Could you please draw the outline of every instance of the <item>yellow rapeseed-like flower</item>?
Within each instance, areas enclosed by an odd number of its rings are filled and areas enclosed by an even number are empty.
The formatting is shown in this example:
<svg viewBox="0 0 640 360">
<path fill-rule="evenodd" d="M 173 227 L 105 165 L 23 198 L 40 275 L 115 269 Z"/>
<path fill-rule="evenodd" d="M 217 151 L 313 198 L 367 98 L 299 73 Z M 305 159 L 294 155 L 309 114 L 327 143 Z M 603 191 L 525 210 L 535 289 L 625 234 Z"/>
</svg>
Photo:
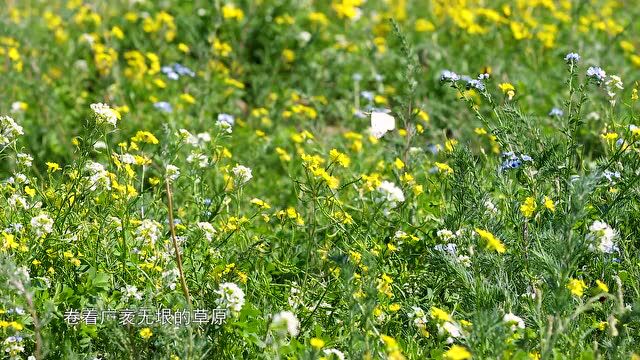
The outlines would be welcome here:
<svg viewBox="0 0 640 360">
<path fill-rule="evenodd" d="M 596 280 L 597 288 L 603 292 L 608 293 L 609 291 L 609 287 L 603 282 L 599 280 Z"/>
<path fill-rule="evenodd" d="M 459 345 L 453 345 L 452 347 L 443 354 L 443 358 L 449 360 L 464 360 L 471 359 L 472 357 L 471 353 L 464 347 Z"/>
<path fill-rule="evenodd" d="M 524 203 L 520 206 L 520 210 L 525 217 L 530 218 L 533 214 L 537 208 L 537 204 L 534 197 L 527 197 Z"/>
<path fill-rule="evenodd" d="M 319 349 L 323 348 L 325 344 L 324 340 L 315 337 L 310 340 L 310 345 L 314 348 L 319 350 Z"/>
<path fill-rule="evenodd" d="M 444 310 L 437 307 L 431 307 L 430 312 L 430 314 L 432 318 L 442 322 L 451 321 L 451 316 L 445 311 Z"/>
<path fill-rule="evenodd" d="M 555 208 L 555 204 L 552 199 L 547 196 L 545 196 L 543 200 L 544 206 L 546 208 L 552 212 L 555 212 L 556 206 Z"/>
<path fill-rule="evenodd" d="M 575 279 L 571 278 L 566 286 L 569 291 L 570 289 L 572 295 L 579 297 L 583 295 L 584 291 L 587 287 L 584 281 L 582 280 Z"/>
<path fill-rule="evenodd" d="M 475 230 L 480 237 L 486 241 L 486 248 L 494 250 L 500 253 L 505 253 L 506 249 L 503 243 L 496 237 L 491 233 L 485 230 L 477 228 Z"/>
<path fill-rule="evenodd" d="M 47 171 L 49 172 L 53 172 L 58 171 L 61 169 L 59 164 L 58 164 L 54 162 L 46 162 L 47 167 Z"/>
<path fill-rule="evenodd" d="M 147 328 L 144 328 L 139 331 L 139 335 L 144 339 L 146 340 L 150 338 L 153 334 L 153 333 L 150 328 L 146 327 Z"/>
<path fill-rule="evenodd" d="M 499 85 L 500 90 L 501 89 L 503 93 L 507 95 L 508 99 L 511 100 L 515 95 L 515 87 L 510 83 L 502 83 L 500 84 Z"/>
</svg>

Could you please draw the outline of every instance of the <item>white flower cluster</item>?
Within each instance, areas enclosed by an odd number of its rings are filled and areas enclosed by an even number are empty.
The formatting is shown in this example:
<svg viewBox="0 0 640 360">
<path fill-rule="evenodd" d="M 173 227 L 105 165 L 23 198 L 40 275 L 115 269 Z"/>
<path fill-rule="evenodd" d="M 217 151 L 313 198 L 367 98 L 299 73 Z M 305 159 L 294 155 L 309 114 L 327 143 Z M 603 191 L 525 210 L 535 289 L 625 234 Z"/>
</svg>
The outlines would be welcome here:
<svg viewBox="0 0 640 360">
<path fill-rule="evenodd" d="M 178 167 L 174 165 L 170 164 L 165 166 L 165 177 L 171 181 L 175 181 L 180 175 L 180 171 Z"/>
<path fill-rule="evenodd" d="M 197 227 L 203 232 L 206 239 L 210 242 L 212 241 L 213 237 L 216 233 L 216 231 L 214 227 L 210 223 L 206 222 L 197 222 Z"/>
<path fill-rule="evenodd" d="M 387 201 L 390 209 L 394 208 L 400 203 L 405 201 L 405 198 L 401 188 L 400 188 L 393 183 L 388 181 L 382 181 L 380 185 L 375 189 L 379 192 L 381 196 L 377 201 Z"/>
<path fill-rule="evenodd" d="M 4 146 L 12 142 L 19 136 L 24 134 L 23 128 L 14 121 L 11 117 L 7 116 L 0 116 L 0 146 Z"/>
<path fill-rule="evenodd" d="M 137 300 L 142 300 L 142 292 L 138 291 L 137 287 L 132 285 L 127 285 L 121 289 L 122 295 L 125 301 L 130 300 L 128 299 L 133 298 Z"/>
<path fill-rule="evenodd" d="M 111 180 L 108 172 L 102 164 L 91 161 L 85 166 L 86 171 L 88 171 L 90 175 L 89 184 L 91 191 L 95 191 L 98 187 L 100 187 L 106 190 L 111 190 Z"/>
<path fill-rule="evenodd" d="M 216 300 L 216 304 L 237 313 L 240 312 L 245 302 L 245 295 L 243 291 L 239 286 L 234 283 L 227 282 L 220 284 L 219 289 L 215 291 L 218 295 L 222 296 Z"/>
<path fill-rule="evenodd" d="M 232 170 L 233 173 L 236 179 L 239 184 L 243 184 L 247 182 L 252 179 L 252 170 L 249 168 L 245 166 L 241 165 L 236 165 Z"/>
<path fill-rule="evenodd" d="M 460 327 L 457 323 L 450 321 L 446 321 L 442 324 L 437 323 L 438 334 L 441 336 L 447 336 L 446 343 L 452 343 L 455 341 L 454 339 L 462 337 L 462 331 Z"/>
<path fill-rule="evenodd" d="M 589 232 L 587 235 L 587 239 L 590 243 L 589 247 L 593 252 L 596 249 L 603 253 L 609 254 L 614 252 L 618 250 L 618 246 L 615 244 L 614 240 L 617 236 L 617 232 L 613 229 L 606 223 L 601 221 L 595 220 L 589 228 Z"/>
<path fill-rule="evenodd" d="M 154 245 L 158 239 L 162 236 L 161 229 L 161 224 L 156 221 L 148 219 L 144 219 L 141 223 L 136 230 L 136 241 L 141 241 L 149 244 Z"/>
<path fill-rule="evenodd" d="M 622 80 L 619 76 L 615 75 L 609 75 L 607 81 L 605 82 L 605 86 L 609 100 L 612 106 L 615 106 L 616 100 L 615 98 L 617 94 L 618 90 L 622 90 L 624 89 Z"/>
<path fill-rule="evenodd" d="M 231 115 L 222 113 L 218 115 L 216 123 L 217 126 L 221 127 L 222 130 L 228 133 L 232 133 L 233 126 L 235 121 L 235 118 Z"/>
<path fill-rule="evenodd" d="M 300 323 L 296 316 L 292 312 L 288 311 L 282 311 L 276 314 L 275 314 L 270 325 L 270 329 L 282 337 L 289 335 L 293 337 L 297 336 L 299 332 L 299 327 Z"/>
<path fill-rule="evenodd" d="M 94 112 L 96 120 L 98 124 L 108 123 L 116 128 L 117 122 L 120 118 L 120 113 L 110 107 L 106 104 L 100 103 L 95 103 L 90 105 L 91 110 Z"/>
<path fill-rule="evenodd" d="M 53 231 L 53 226 L 54 222 L 49 215 L 45 213 L 41 213 L 31 219 L 30 223 L 31 227 L 37 238 L 50 233 Z"/>
<path fill-rule="evenodd" d="M 419 307 L 414 306 L 412 307 L 412 311 L 413 312 L 409 313 L 409 317 L 412 318 L 414 323 L 417 328 L 422 329 L 426 328 L 428 321 L 426 312 L 421 308 Z"/>
<path fill-rule="evenodd" d="M 9 355 L 11 359 L 18 359 L 22 358 L 18 354 L 24 352 L 23 339 L 21 336 L 10 336 L 5 339 L 3 343 L 4 347 L 4 352 Z"/>
<path fill-rule="evenodd" d="M 510 326 L 510 330 L 513 332 L 519 329 L 523 329 L 525 328 L 525 324 L 522 318 L 513 314 L 514 313 L 508 313 L 504 315 L 503 320 L 504 323 Z"/>
</svg>

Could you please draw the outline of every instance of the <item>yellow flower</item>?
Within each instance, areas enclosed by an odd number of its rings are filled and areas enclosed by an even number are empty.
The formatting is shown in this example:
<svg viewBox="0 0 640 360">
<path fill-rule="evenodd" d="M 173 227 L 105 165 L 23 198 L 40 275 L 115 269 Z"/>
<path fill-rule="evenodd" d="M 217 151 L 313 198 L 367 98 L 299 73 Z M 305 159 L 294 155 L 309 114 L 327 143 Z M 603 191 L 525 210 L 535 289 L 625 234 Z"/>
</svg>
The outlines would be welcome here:
<svg viewBox="0 0 640 360">
<path fill-rule="evenodd" d="M 596 280 L 597 287 L 603 292 L 608 293 L 609 291 L 609 289 L 607 285 L 603 282 L 599 280 Z"/>
<path fill-rule="evenodd" d="M 113 26 L 111 30 L 111 34 L 116 38 L 119 39 L 123 39 L 124 37 L 124 33 L 121 28 L 117 26 Z"/>
<path fill-rule="evenodd" d="M 255 205 L 262 209 L 269 209 L 270 207 L 270 205 L 264 201 L 258 198 L 253 198 L 250 202 Z"/>
<path fill-rule="evenodd" d="M 503 93 L 507 95 L 509 100 L 511 100 L 515 95 L 515 90 L 514 86 L 510 83 L 503 83 L 499 84 L 499 86 L 500 90 L 501 89 Z"/>
<path fill-rule="evenodd" d="M 240 21 L 244 18 L 244 14 L 243 11 L 232 4 L 227 4 L 222 7 L 223 18 L 226 19 L 234 19 Z"/>
<path fill-rule="evenodd" d="M 157 138 L 151 133 L 147 131 L 137 131 L 136 135 L 130 139 L 133 142 L 140 142 L 150 144 L 158 144 L 159 142 Z"/>
<path fill-rule="evenodd" d="M 404 162 L 401 159 L 397 158 L 396 158 L 394 162 L 394 167 L 395 165 L 396 169 L 403 169 L 405 166 Z"/>
<path fill-rule="evenodd" d="M 440 173 L 444 173 L 447 175 L 453 174 L 454 172 L 454 170 L 448 165 L 444 163 L 435 162 L 435 165 Z"/>
<path fill-rule="evenodd" d="M 431 307 L 430 312 L 432 318 L 443 322 L 447 321 L 451 321 L 451 316 L 445 311 L 444 310 L 437 307 Z"/>
<path fill-rule="evenodd" d="M 581 297 L 583 294 L 587 286 L 583 280 L 574 279 L 570 279 L 566 287 L 569 289 L 574 296 Z"/>
<path fill-rule="evenodd" d="M 471 354 L 465 347 L 457 345 L 453 345 L 450 349 L 446 351 L 443 355 L 444 359 L 453 360 L 465 360 L 470 359 L 472 358 Z"/>
<path fill-rule="evenodd" d="M 525 217 L 530 218 L 533 214 L 537 208 L 537 204 L 534 197 L 527 197 L 524 203 L 520 206 L 520 210 Z"/>
<path fill-rule="evenodd" d="M 295 52 L 289 49 L 284 49 L 282 52 L 282 56 L 285 61 L 285 62 L 290 63 L 294 61 L 295 59 Z"/>
<path fill-rule="evenodd" d="M 53 172 L 57 171 L 61 169 L 59 165 L 60 164 L 58 164 L 54 162 L 46 162 L 47 167 L 47 171 L 49 172 Z"/>
<path fill-rule="evenodd" d="M 179 43 L 178 45 L 178 49 L 182 52 L 184 53 L 188 53 L 190 50 L 189 46 L 183 43 Z"/>
<path fill-rule="evenodd" d="M 390 310 L 388 311 L 396 312 L 400 310 L 401 309 L 401 305 L 397 303 L 392 303 L 394 304 L 389 305 L 388 309 Z"/>
<path fill-rule="evenodd" d="M 551 211 L 551 212 L 555 212 L 556 206 L 555 208 L 555 204 L 552 199 L 547 196 L 545 196 L 543 200 L 544 204 L 544 207 Z"/>
<path fill-rule="evenodd" d="M 148 328 L 144 328 L 139 331 L 139 335 L 144 339 L 146 340 L 150 338 L 153 334 L 153 333 L 150 328 L 146 327 Z"/>
<path fill-rule="evenodd" d="M 486 248 L 494 250 L 500 253 L 505 253 L 506 249 L 503 243 L 491 233 L 485 230 L 477 228 L 475 230 L 480 237 L 486 241 Z"/>
<path fill-rule="evenodd" d="M 605 133 L 600 136 L 605 140 L 609 141 L 613 141 L 617 139 L 618 138 L 618 134 L 616 133 Z"/>
<path fill-rule="evenodd" d="M 25 193 L 31 197 L 33 198 L 35 196 L 36 192 L 36 190 L 28 186 L 27 185 L 24 189 Z"/>
<path fill-rule="evenodd" d="M 184 93 L 179 96 L 181 100 L 182 100 L 189 104 L 195 104 L 196 102 L 195 98 L 191 95 L 187 93 Z"/>
<path fill-rule="evenodd" d="M 415 31 L 420 32 L 431 32 L 435 30 L 435 27 L 433 23 L 425 19 L 420 18 L 422 19 L 417 19 L 414 25 Z"/>
<path fill-rule="evenodd" d="M 331 162 L 336 162 L 341 166 L 345 168 L 349 166 L 350 164 L 350 158 L 345 154 L 341 152 L 336 149 L 332 149 L 329 154 Z"/>
<path fill-rule="evenodd" d="M 4 239 L 3 246 L 2 248 L 5 250 L 9 249 L 10 250 L 18 249 L 19 245 L 15 240 L 14 234 L 10 234 L 3 232 L 2 235 Z"/>
<path fill-rule="evenodd" d="M 318 350 L 322 348 L 325 344 L 324 340 L 315 337 L 310 340 L 310 345 L 314 348 Z"/>
</svg>

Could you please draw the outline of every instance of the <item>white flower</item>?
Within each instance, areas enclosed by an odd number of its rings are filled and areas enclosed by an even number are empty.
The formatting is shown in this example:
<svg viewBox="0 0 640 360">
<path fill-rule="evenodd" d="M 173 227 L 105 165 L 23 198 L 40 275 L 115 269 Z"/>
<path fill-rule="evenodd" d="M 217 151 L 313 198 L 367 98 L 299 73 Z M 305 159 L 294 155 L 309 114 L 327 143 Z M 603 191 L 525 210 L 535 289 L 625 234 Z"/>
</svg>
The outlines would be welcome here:
<svg viewBox="0 0 640 360">
<path fill-rule="evenodd" d="M 332 355 L 333 355 L 340 360 L 344 360 L 346 358 L 345 357 L 344 353 L 334 348 L 330 348 L 328 349 L 324 349 L 323 352 L 326 356 L 327 357 L 330 359 Z"/>
<path fill-rule="evenodd" d="M 392 116 L 382 112 L 373 111 L 371 114 L 371 134 L 375 137 L 379 139 L 387 132 L 395 129 L 395 118 Z"/>
<path fill-rule="evenodd" d="M 217 233 L 214 227 L 210 223 L 206 222 L 198 222 L 197 225 L 199 229 L 203 231 L 205 237 L 208 241 L 212 241 L 213 236 Z"/>
<path fill-rule="evenodd" d="M 455 236 L 453 232 L 447 229 L 442 229 L 437 231 L 437 236 L 442 239 L 442 240 L 447 241 L 451 239 Z"/>
<path fill-rule="evenodd" d="M 0 147 L 8 144 L 14 140 L 19 136 L 24 134 L 23 128 L 14 121 L 11 117 L 7 116 L 0 116 Z"/>
<path fill-rule="evenodd" d="M 503 320 L 507 325 L 510 325 L 510 329 L 511 331 L 515 331 L 518 329 L 523 329 L 525 328 L 525 324 L 522 318 L 513 314 L 514 313 L 508 313 L 504 315 Z"/>
<path fill-rule="evenodd" d="M 20 101 L 16 101 L 11 104 L 11 112 L 14 113 L 22 112 L 28 108 L 28 105 L 24 102 Z"/>
<path fill-rule="evenodd" d="M 111 190 L 111 179 L 108 172 L 101 163 L 90 161 L 85 167 L 85 170 L 89 172 L 90 176 L 89 182 L 91 191 L 95 191 L 99 186 L 107 190 Z"/>
<path fill-rule="evenodd" d="M 170 164 L 165 166 L 165 174 L 166 178 L 172 181 L 176 180 L 180 175 L 180 171 L 178 167 L 174 165 Z"/>
<path fill-rule="evenodd" d="M 216 125 L 220 127 L 225 131 L 228 133 L 232 133 L 232 130 L 235 120 L 233 116 L 228 114 L 220 113 L 217 118 Z"/>
<path fill-rule="evenodd" d="M 136 236 L 136 241 L 140 241 L 148 243 L 152 245 L 162 236 L 161 229 L 161 225 L 156 221 L 148 219 L 144 219 L 140 224 L 136 230 L 135 234 Z"/>
<path fill-rule="evenodd" d="M 30 222 L 32 229 L 38 238 L 43 235 L 51 233 L 53 230 L 53 226 L 54 222 L 49 215 L 45 213 L 42 213 L 32 218 Z"/>
<path fill-rule="evenodd" d="M 236 165 L 232 170 L 233 173 L 237 180 L 240 184 L 243 184 L 247 182 L 252 179 L 252 173 L 251 169 L 242 165 Z"/>
<path fill-rule="evenodd" d="M 126 285 L 125 287 L 121 289 L 123 297 L 125 301 L 132 297 L 136 299 L 137 300 L 142 300 L 142 293 L 138 291 L 137 287 L 132 285 Z"/>
<path fill-rule="evenodd" d="M 449 321 L 448 321 L 441 325 L 438 325 L 438 329 L 441 334 L 446 332 L 450 337 L 457 338 L 461 336 L 461 331 L 458 325 L 455 324 Z"/>
<path fill-rule="evenodd" d="M 96 117 L 97 124 L 108 123 L 112 125 L 112 126 L 116 127 L 117 122 L 120 118 L 120 113 L 115 110 L 111 108 L 107 105 L 102 103 L 95 103 L 90 105 L 90 106 Z"/>
<path fill-rule="evenodd" d="M 382 181 L 380 185 L 377 187 L 377 191 L 383 196 L 380 200 L 384 201 L 386 200 L 391 208 L 395 208 L 398 203 L 406 201 L 402 190 L 393 183 L 388 181 Z"/>
<path fill-rule="evenodd" d="M 18 208 L 19 207 L 23 209 L 27 209 L 29 207 L 25 198 L 17 194 L 12 194 L 7 200 L 8 204 L 12 207 L 14 208 Z"/>
<path fill-rule="evenodd" d="M 603 253 L 609 254 L 617 251 L 619 247 L 615 244 L 614 240 L 617 236 L 617 232 L 613 229 L 606 223 L 598 220 L 595 220 L 589 228 L 589 232 L 585 238 L 590 242 L 589 249 L 593 251 L 596 249 Z"/>
<path fill-rule="evenodd" d="M 16 156 L 18 164 L 19 164 L 26 167 L 31 167 L 32 165 L 33 158 L 31 155 L 23 153 L 18 153 Z"/>
<path fill-rule="evenodd" d="M 209 160 L 207 156 L 203 154 L 199 153 L 195 151 L 192 151 L 190 155 L 186 159 L 188 163 L 197 163 L 198 167 L 203 168 L 207 167 L 209 162 Z"/>
<path fill-rule="evenodd" d="M 216 300 L 216 304 L 221 306 L 234 312 L 240 312 L 245 302 L 245 295 L 243 291 L 239 286 L 234 283 L 227 282 L 220 284 L 219 289 L 215 291 L 218 295 L 222 296 Z"/>
<path fill-rule="evenodd" d="M 299 332 L 299 321 L 293 313 L 289 311 L 282 311 L 274 316 L 271 323 L 270 328 L 278 334 L 284 337 L 288 334 L 293 337 L 297 336 Z"/>
</svg>

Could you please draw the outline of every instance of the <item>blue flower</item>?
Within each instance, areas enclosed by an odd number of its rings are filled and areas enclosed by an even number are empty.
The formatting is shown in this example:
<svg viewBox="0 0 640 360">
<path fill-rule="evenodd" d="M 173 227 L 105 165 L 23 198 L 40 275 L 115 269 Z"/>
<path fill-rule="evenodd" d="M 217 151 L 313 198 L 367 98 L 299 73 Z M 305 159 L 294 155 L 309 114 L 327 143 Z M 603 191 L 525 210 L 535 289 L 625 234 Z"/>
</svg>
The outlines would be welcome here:
<svg viewBox="0 0 640 360">
<path fill-rule="evenodd" d="M 572 63 L 574 64 L 580 61 L 580 55 L 576 53 L 570 53 L 566 55 L 564 59 L 566 62 L 571 64 Z"/>
<path fill-rule="evenodd" d="M 153 104 L 154 107 L 166 113 L 171 113 L 173 110 L 171 104 L 165 101 L 161 101 Z"/>
<path fill-rule="evenodd" d="M 473 80 L 468 81 L 466 86 L 468 90 L 469 89 L 476 89 L 482 91 L 486 90 L 485 89 L 485 86 L 483 82 L 479 80 L 475 79 L 471 79 Z"/>
<path fill-rule="evenodd" d="M 374 93 L 370 91 L 362 91 L 360 95 L 369 101 L 373 101 L 374 97 Z"/>
<path fill-rule="evenodd" d="M 190 69 L 189 68 L 178 63 L 174 63 L 173 66 L 174 71 L 181 76 L 185 76 L 186 75 L 192 77 L 196 76 L 195 75 L 195 73 Z"/>
<path fill-rule="evenodd" d="M 587 69 L 586 75 L 590 78 L 594 79 L 598 84 L 605 80 L 606 75 L 606 72 L 602 69 L 601 68 L 596 66 L 592 66 Z"/>
<path fill-rule="evenodd" d="M 548 115 L 548 116 L 553 117 L 562 117 L 563 115 L 563 111 L 560 109 L 556 107 L 552 108 Z"/>
<path fill-rule="evenodd" d="M 447 70 L 443 70 L 440 77 L 440 81 L 445 82 L 454 82 L 460 80 L 460 76 L 454 72 Z"/>
</svg>

